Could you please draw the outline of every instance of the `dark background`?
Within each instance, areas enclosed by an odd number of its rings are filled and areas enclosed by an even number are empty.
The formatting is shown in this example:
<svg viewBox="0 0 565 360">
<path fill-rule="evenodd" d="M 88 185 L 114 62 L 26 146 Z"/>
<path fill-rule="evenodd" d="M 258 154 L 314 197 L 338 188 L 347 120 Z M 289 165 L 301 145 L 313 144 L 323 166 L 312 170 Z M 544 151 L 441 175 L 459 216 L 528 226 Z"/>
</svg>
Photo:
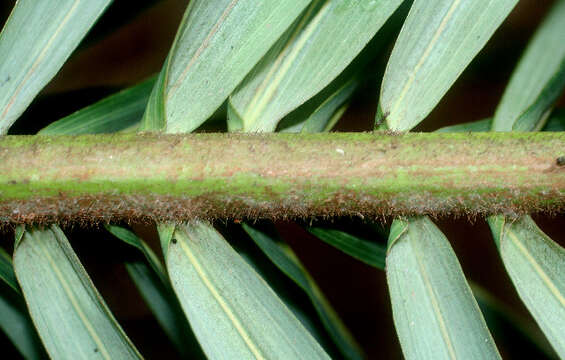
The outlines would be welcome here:
<svg viewBox="0 0 565 360">
<path fill-rule="evenodd" d="M 57 75 L 11 129 L 11 133 L 32 134 L 48 124 L 120 89 L 134 84 L 159 71 L 170 46 L 186 5 L 186 0 L 154 0 L 132 1 L 116 0 L 110 7 Z M 394 329 L 384 272 L 376 270 L 353 259 L 311 236 L 296 223 L 276 223 L 278 232 L 292 247 L 303 261 L 371 359 L 402 358 Z M 552 1 L 536 0 L 522 0 L 488 44 L 462 75 L 437 107 L 414 131 L 432 131 L 442 126 L 481 119 L 492 115 L 519 57 Z M 146 358 L 177 358 L 176 353 L 141 299 L 122 265 L 123 261 L 138 256 L 136 252 L 101 229 L 72 227 L 65 231 L 97 287 L 131 339 Z M 468 278 L 494 294 L 506 307 L 522 316 L 535 326 L 530 316 L 518 298 L 498 256 L 487 225 L 483 219 L 462 219 L 442 218 L 435 221 L 450 240 Z M 365 85 L 337 126 L 338 131 L 367 131 L 372 129 L 379 86 L 378 81 L 371 81 Z M 316 225 L 348 229 L 373 240 L 384 241 L 374 230 L 360 219 L 336 219 L 331 222 L 315 222 Z M 549 236 L 565 246 L 565 214 L 550 217 L 541 214 L 535 216 L 536 221 Z M 505 358 L 530 358 L 538 356 L 527 347 L 495 335 L 498 347 Z M 139 224 L 133 227 L 159 251 L 153 227 Z M 236 224 L 218 224 L 222 231 L 238 241 L 247 241 Z M 14 3 L 6 0 L 0 2 L 0 23 L 4 22 Z M 11 251 L 13 237 L 7 232 L 0 237 L 0 245 Z M 0 345 L 3 350 L 12 349 L 5 335 L 0 332 Z M 561 98 L 559 107 L 565 106 L 565 97 Z M 19 357 L 15 350 L 8 357 Z M 391 219 L 384 219 L 383 224 L 389 223 Z"/>
</svg>

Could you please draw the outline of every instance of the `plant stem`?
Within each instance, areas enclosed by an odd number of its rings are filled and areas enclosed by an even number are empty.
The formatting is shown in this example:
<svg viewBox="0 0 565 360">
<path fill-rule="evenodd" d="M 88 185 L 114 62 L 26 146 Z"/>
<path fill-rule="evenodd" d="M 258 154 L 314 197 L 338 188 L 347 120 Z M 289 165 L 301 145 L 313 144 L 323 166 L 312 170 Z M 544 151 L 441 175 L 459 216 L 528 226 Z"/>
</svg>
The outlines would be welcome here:
<svg viewBox="0 0 565 360">
<path fill-rule="evenodd" d="M 332 216 L 359 216 L 372 218 L 391 215 L 472 215 L 502 213 L 558 212 L 565 209 L 565 167 L 557 164 L 555 159 L 565 154 L 565 135 L 560 133 L 418 133 L 396 134 L 374 133 L 332 133 L 328 134 L 198 134 L 185 135 L 136 134 L 62 136 L 0 136 L 0 224 L 60 222 L 64 221 L 165 220 L 185 220 L 193 218 L 304 218 Z"/>
</svg>

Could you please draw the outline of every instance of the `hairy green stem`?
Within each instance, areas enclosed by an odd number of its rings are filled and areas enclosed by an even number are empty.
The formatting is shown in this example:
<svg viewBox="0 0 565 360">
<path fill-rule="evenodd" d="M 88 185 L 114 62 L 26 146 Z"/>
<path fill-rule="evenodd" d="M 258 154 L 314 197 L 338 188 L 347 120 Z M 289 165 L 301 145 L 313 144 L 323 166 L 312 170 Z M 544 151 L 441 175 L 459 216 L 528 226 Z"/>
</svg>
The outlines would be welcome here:
<svg viewBox="0 0 565 360">
<path fill-rule="evenodd" d="M 557 212 L 565 209 L 565 167 L 556 159 L 565 154 L 565 135 L 560 133 L 418 133 L 396 134 L 374 133 L 333 133 L 327 134 L 214 134 L 169 135 L 143 134 L 60 136 L 0 136 L 0 224 L 39 223 L 69 221 L 158 220 L 184 220 L 194 218 L 304 218 L 332 216 L 378 217 L 392 215 L 441 214 L 471 215 L 501 213 Z"/>
</svg>

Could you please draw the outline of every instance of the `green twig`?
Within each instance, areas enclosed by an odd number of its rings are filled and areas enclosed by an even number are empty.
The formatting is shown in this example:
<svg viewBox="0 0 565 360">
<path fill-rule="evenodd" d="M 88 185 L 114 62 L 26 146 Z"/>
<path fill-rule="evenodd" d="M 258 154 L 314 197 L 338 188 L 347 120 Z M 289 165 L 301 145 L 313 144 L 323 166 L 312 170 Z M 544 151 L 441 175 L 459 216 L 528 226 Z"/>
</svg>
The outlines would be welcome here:
<svg viewBox="0 0 565 360">
<path fill-rule="evenodd" d="M 565 135 L 560 133 L 522 133 L 440 134 L 333 133 L 329 134 L 212 134 L 170 135 L 142 134 L 59 136 L 0 136 L 0 224 L 61 222 L 66 221 L 159 220 L 184 220 L 194 218 L 304 218 L 332 216 L 377 217 L 391 215 L 441 214 L 471 215 L 501 213 L 559 212 L 565 209 L 565 168 L 555 160 L 565 154 Z"/>
</svg>

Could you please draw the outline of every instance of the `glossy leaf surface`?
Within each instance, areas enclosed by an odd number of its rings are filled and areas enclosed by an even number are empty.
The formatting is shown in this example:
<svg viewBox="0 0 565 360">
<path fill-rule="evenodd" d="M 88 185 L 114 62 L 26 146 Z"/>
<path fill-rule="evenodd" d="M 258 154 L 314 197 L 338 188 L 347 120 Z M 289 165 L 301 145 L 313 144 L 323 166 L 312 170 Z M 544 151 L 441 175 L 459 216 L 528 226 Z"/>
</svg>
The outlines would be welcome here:
<svg viewBox="0 0 565 360">
<path fill-rule="evenodd" d="M 244 223 L 243 228 L 259 247 L 276 266 L 305 291 L 315 308 L 323 324 L 342 353 L 349 359 L 358 359 L 363 358 L 361 350 L 349 331 L 314 280 L 300 262 L 290 247 L 282 243 L 276 241 L 267 234 Z"/>
<path fill-rule="evenodd" d="M 70 55 L 107 6 L 112 0 L 66 0 L 52 1 L 18 0 L 0 35 L 0 135 L 5 134 L 13 123 L 23 112 L 39 92 L 59 70 Z"/>
<path fill-rule="evenodd" d="M 144 118 L 143 130 L 163 130 L 170 133 L 190 132 L 195 129 L 214 113 L 246 75 L 297 17 L 311 0 L 291 0 L 287 1 L 269 0 L 260 1 L 254 0 L 196 0 L 190 2 L 178 31 L 176 38 L 150 100 L 150 107 Z"/>
<path fill-rule="evenodd" d="M 10 256 L 0 247 L 0 289 L 0 327 L 24 358 L 29 359 L 41 359 L 46 358 L 45 352 L 31 320 L 18 285 Z"/>
<path fill-rule="evenodd" d="M 155 82 L 155 78 L 151 78 L 135 86 L 123 90 L 107 97 L 70 115 L 58 120 L 39 131 L 39 134 L 45 135 L 68 134 L 85 134 L 108 133 L 120 131 L 134 126 L 140 122 L 146 107 L 148 99 Z"/>
<path fill-rule="evenodd" d="M 310 228 L 307 230 L 325 242 L 337 248 L 347 254 L 371 266 L 384 270 L 385 264 L 386 251 L 385 247 L 373 242 L 368 241 L 338 230 L 318 228 Z"/>
<path fill-rule="evenodd" d="M 560 357 L 565 357 L 565 294 L 565 249 L 561 247 L 540 230 L 529 216 L 524 216 L 514 220 L 507 219 L 502 216 L 496 216 L 488 219 L 494 239 L 498 246 L 503 263 L 520 297 Z"/>
<path fill-rule="evenodd" d="M 455 0 L 415 0 L 394 47 L 385 72 L 381 90 L 377 119 L 377 124 L 386 122 L 389 129 L 401 131 L 410 130 L 426 117 L 488 40 L 517 3 L 517 0 L 499 0 L 477 1 Z"/>
<path fill-rule="evenodd" d="M 274 131 L 280 119 L 314 96 L 334 80 L 361 51 L 401 3 L 401 0 L 346 1 L 314 0 L 301 17 L 281 38 L 238 87 L 230 98 L 231 113 L 240 118 L 243 131 Z"/>
<path fill-rule="evenodd" d="M 542 128 L 553 106 L 565 87 L 565 18 L 565 0 L 558 0 L 536 31 L 517 67 L 514 71 L 500 103 L 497 107 L 492 126 L 494 131 L 527 131 L 538 130 Z"/>
<path fill-rule="evenodd" d="M 404 355 L 408 359 L 500 359 L 497 349 L 456 257 L 447 239 L 427 217 L 406 220 L 395 220 L 391 226 L 386 264 L 386 274 L 392 306 L 394 322 Z"/>
<path fill-rule="evenodd" d="M 50 357 L 55 358 L 102 358 L 139 359 L 141 356 L 127 337 L 111 313 L 87 274 L 62 231 L 56 225 L 44 230 L 32 229 L 26 231 L 22 239 L 16 245 L 14 253 L 14 266 L 17 277 L 36 328 Z"/>
<path fill-rule="evenodd" d="M 215 229 L 204 223 L 194 222 L 183 226 L 178 225 L 169 244 L 167 255 L 167 266 L 174 289 L 197 337 L 204 351 L 209 358 L 293 358 L 326 359 L 327 355 L 320 346 L 271 289 L 258 275 L 249 264 L 238 255 Z"/>
</svg>

